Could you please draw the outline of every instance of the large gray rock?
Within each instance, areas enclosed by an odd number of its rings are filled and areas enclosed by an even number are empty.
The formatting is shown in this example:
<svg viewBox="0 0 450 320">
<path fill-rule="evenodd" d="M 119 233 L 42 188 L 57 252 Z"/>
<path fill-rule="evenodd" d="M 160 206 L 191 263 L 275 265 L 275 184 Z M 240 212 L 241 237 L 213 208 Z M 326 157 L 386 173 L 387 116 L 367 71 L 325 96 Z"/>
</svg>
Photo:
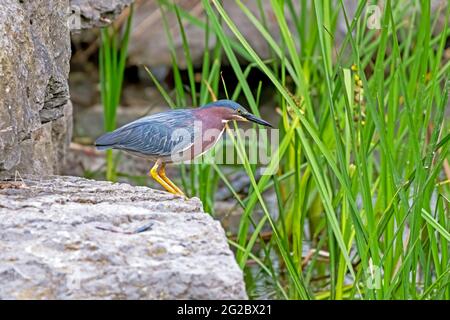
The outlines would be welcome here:
<svg viewBox="0 0 450 320">
<path fill-rule="evenodd" d="M 132 0 L 48 0 L 0 0 L 0 152 L 0 175 L 5 172 L 13 173 L 52 174 L 61 172 L 65 159 L 72 132 L 72 112 L 68 84 L 69 62 L 71 53 L 70 44 L 70 30 L 108 24 L 125 6 L 130 4 Z"/>
<path fill-rule="evenodd" d="M 0 142 L 0 171 L 14 171 L 44 174 L 59 172 L 64 161 L 65 150 L 70 142 L 72 107 L 69 100 L 69 91 L 67 82 L 70 54 L 70 34 L 67 24 L 67 10 L 69 6 L 68 0 L 38 0 L 0 0 Z"/>
<path fill-rule="evenodd" d="M 162 299 L 223 299 L 246 298 L 242 274 L 227 244 L 225 234 L 219 223 L 203 212 L 199 199 L 186 200 L 148 188 L 94 181 L 72 177 L 51 177 L 37 180 L 29 178 L 17 183 L 0 183 L 0 299 Z M 140 233 L 132 233 L 135 229 L 150 224 L 150 229 Z"/>
</svg>

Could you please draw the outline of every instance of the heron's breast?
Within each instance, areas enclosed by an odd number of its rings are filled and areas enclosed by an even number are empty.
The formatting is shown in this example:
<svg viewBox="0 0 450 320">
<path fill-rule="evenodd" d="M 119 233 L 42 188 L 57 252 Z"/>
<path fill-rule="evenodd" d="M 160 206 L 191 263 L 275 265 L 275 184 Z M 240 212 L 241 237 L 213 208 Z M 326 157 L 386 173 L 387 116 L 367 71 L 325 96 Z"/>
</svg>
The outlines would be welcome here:
<svg viewBox="0 0 450 320">
<path fill-rule="evenodd" d="M 194 131 L 194 134 L 192 138 L 192 143 L 184 150 L 183 150 L 173 157 L 174 158 L 173 162 L 182 162 L 191 160 L 203 154 L 213 147 L 220 139 L 223 133 L 225 128 L 224 124 L 220 121 L 212 124 L 210 123 L 205 125 L 204 122 L 201 127 Z"/>
</svg>

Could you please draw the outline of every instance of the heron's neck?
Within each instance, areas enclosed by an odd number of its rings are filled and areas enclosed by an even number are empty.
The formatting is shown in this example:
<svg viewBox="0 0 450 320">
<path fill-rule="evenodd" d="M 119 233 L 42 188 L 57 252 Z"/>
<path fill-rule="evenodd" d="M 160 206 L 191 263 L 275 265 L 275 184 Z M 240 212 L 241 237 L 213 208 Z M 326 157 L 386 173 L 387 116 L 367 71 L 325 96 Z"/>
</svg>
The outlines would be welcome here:
<svg viewBox="0 0 450 320">
<path fill-rule="evenodd" d="M 220 109 L 222 108 L 199 108 L 197 109 L 196 110 L 196 118 L 202 123 L 203 131 L 207 130 L 208 129 L 215 129 L 220 130 L 220 131 L 224 129 L 226 121 L 223 121 L 223 114 Z"/>
</svg>

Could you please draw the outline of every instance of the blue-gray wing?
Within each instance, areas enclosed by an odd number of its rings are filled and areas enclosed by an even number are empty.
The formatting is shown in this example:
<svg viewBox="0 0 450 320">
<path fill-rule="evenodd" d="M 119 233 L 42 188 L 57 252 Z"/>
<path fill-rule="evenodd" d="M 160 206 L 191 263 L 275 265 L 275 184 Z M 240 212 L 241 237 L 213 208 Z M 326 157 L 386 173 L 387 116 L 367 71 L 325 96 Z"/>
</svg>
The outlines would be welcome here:
<svg viewBox="0 0 450 320">
<path fill-rule="evenodd" d="M 194 138 L 194 116 L 187 110 L 180 109 L 167 112 L 160 113 L 139 119 L 98 138 L 95 143 L 98 149 L 102 150 L 111 148 L 124 150 L 148 156 L 170 156 L 173 152 L 177 152 L 187 149 L 192 145 Z"/>
</svg>

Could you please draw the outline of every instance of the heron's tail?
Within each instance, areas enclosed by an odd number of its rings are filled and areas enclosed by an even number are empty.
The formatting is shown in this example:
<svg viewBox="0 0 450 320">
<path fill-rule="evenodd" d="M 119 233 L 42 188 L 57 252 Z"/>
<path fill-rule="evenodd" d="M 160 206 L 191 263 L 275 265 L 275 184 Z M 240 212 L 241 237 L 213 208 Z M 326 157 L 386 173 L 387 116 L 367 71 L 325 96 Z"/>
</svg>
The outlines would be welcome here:
<svg viewBox="0 0 450 320">
<path fill-rule="evenodd" d="M 98 150 L 104 150 L 114 148 L 118 141 L 117 140 L 117 134 L 114 132 L 110 132 L 105 134 L 100 137 L 95 141 L 95 145 Z"/>
</svg>

